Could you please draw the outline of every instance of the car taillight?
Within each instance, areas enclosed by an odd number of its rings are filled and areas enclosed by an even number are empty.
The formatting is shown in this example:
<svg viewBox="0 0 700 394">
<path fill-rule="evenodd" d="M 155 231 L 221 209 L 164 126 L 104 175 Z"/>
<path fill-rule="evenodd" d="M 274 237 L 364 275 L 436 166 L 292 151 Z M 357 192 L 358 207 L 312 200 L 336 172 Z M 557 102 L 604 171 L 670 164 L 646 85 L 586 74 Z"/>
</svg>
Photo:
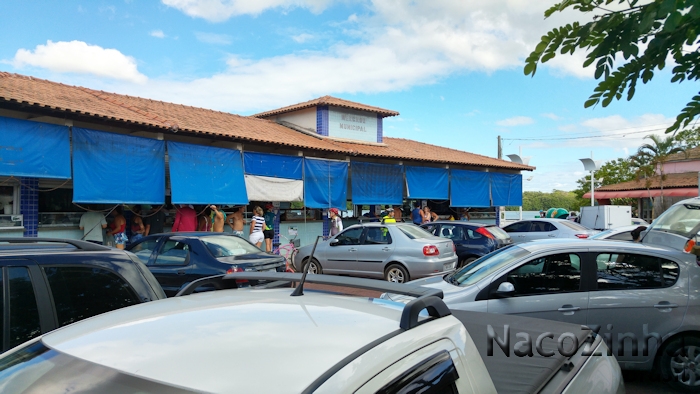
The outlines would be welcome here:
<svg viewBox="0 0 700 394">
<path fill-rule="evenodd" d="M 692 239 L 687 241 L 683 250 L 687 253 L 691 253 L 693 249 L 693 248 L 696 244 L 694 240 L 693 241 Z"/>
<path fill-rule="evenodd" d="M 453 248 L 453 252 L 457 253 L 456 252 L 456 246 L 453 242 L 452 244 Z"/>
<path fill-rule="evenodd" d="M 576 234 L 575 236 L 580 239 L 586 239 L 590 236 L 587 234 Z"/>
<path fill-rule="evenodd" d="M 439 255 L 439 252 L 438 247 L 437 247 L 433 245 L 427 245 L 423 247 L 423 254 L 426 256 L 435 256 Z"/>
<path fill-rule="evenodd" d="M 233 266 L 227 270 L 227 274 L 230 274 L 236 272 L 244 272 L 244 269 L 240 267 L 236 266 Z M 236 282 L 237 284 L 241 284 L 248 283 L 248 280 L 242 279 L 244 280 L 237 279 Z"/>
<path fill-rule="evenodd" d="M 495 238 L 487 229 L 483 227 L 480 227 L 476 229 L 476 231 L 477 233 L 482 235 L 490 239 L 494 239 L 495 241 Z"/>
</svg>

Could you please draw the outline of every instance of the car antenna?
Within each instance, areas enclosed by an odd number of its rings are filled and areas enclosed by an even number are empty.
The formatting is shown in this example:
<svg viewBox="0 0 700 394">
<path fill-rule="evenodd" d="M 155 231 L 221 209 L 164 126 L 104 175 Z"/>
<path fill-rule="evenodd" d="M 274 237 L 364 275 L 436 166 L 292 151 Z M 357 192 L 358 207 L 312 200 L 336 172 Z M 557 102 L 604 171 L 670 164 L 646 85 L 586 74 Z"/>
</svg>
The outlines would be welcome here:
<svg viewBox="0 0 700 394">
<path fill-rule="evenodd" d="M 310 266 L 312 261 L 317 244 L 319 239 L 324 236 L 319 235 L 316 239 L 311 254 L 308 259 L 309 263 L 304 267 L 304 271 L 301 279 L 298 285 L 291 294 L 291 296 L 300 296 L 304 295 L 303 290 L 304 283 Z"/>
</svg>

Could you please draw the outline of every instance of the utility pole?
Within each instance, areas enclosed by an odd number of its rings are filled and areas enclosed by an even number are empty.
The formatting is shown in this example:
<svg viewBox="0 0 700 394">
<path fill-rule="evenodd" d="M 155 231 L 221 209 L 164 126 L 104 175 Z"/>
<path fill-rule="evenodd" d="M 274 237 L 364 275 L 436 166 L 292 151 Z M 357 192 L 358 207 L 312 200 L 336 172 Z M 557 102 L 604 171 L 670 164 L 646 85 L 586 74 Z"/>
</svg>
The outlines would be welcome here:
<svg viewBox="0 0 700 394">
<path fill-rule="evenodd" d="M 498 159 L 502 159 L 502 142 L 500 134 L 497 138 L 498 138 L 498 142 L 497 155 Z"/>
</svg>

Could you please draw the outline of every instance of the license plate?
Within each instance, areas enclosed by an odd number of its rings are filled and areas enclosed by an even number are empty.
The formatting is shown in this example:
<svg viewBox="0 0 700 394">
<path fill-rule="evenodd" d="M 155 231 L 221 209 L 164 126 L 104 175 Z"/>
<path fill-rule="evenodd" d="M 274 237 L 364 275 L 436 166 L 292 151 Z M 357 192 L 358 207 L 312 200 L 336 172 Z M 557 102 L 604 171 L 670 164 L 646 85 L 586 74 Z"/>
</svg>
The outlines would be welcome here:
<svg viewBox="0 0 700 394">
<path fill-rule="evenodd" d="M 445 264 L 444 267 L 444 271 L 446 271 L 451 270 L 455 268 L 455 263 L 451 263 L 449 264 Z"/>
</svg>

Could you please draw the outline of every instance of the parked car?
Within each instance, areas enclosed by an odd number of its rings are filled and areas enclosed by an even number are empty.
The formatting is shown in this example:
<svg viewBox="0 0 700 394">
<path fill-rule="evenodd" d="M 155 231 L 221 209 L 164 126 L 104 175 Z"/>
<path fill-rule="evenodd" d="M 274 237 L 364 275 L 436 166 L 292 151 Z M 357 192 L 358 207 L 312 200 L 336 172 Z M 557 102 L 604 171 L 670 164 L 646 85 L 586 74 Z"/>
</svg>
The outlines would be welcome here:
<svg viewBox="0 0 700 394">
<path fill-rule="evenodd" d="M 639 227 L 638 225 L 633 225 L 629 226 L 623 226 L 603 231 L 596 234 L 587 239 L 604 240 L 602 239 L 625 241 L 633 241 L 633 238 L 631 232 Z"/>
<path fill-rule="evenodd" d="M 458 260 L 454 244 L 451 240 L 434 236 L 414 224 L 403 224 L 362 223 L 348 227 L 343 231 L 327 240 L 319 241 L 309 267 L 309 272 L 316 274 L 336 274 L 384 279 L 388 281 L 401 283 L 418 278 L 436 275 L 443 275 L 455 269 Z M 295 268 L 300 271 L 307 265 L 314 245 L 310 244 L 300 248 L 294 259 Z"/>
<path fill-rule="evenodd" d="M 1 342 L 2 352 L 44 333 L 99 314 L 128 306 L 165 298 L 163 291 L 149 270 L 131 253 L 82 241 L 42 238 L 0 238 L 0 312 Z"/>
<path fill-rule="evenodd" d="M 460 221 L 437 221 L 421 225 L 421 227 L 430 233 L 439 237 L 451 239 L 455 245 L 458 258 L 458 268 L 462 267 L 474 261 L 478 258 L 502 247 L 512 244 L 512 240 L 510 236 L 498 226 Z"/>
<path fill-rule="evenodd" d="M 620 369 L 601 338 L 576 325 L 474 312 L 449 312 L 436 291 L 365 279 L 331 277 L 353 287 L 363 287 L 367 281 L 374 290 L 380 284 L 394 286 L 381 288 L 416 295 L 426 294 L 418 303 L 403 305 L 387 301 L 307 291 L 302 297 L 289 297 L 293 289 L 223 290 L 178 297 L 109 313 L 46 335 L 0 357 L 0 391 L 11 393 L 75 392 L 109 394 L 128 393 L 406 393 L 443 394 L 525 392 L 570 393 L 593 392 L 601 394 L 624 393 Z M 488 329 L 503 332 L 505 326 L 515 333 L 535 338 L 548 333 L 553 339 L 568 334 L 568 350 L 557 351 L 557 340 L 545 338 L 539 348 L 552 354 L 548 358 L 536 352 L 532 357 L 516 357 L 507 346 L 509 358 L 497 345 L 491 356 L 488 350 Z M 241 273 L 228 276 L 229 280 L 292 277 L 298 282 L 301 274 L 268 274 Z M 329 277 L 313 274 L 311 280 Z M 427 305 L 428 313 L 418 316 Z M 588 358 L 588 353 L 601 355 Z"/>
<path fill-rule="evenodd" d="M 700 302 L 694 289 L 700 288 L 700 269 L 694 255 L 663 247 L 654 247 L 630 242 L 549 240 L 515 245 L 501 249 L 454 273 L 443 277 L 420 280 L 411 283 L 443 290 L 445 303 L 453 310 L 471 310 L 494 313 L 535 317 L 583 325 L 593 328 L 606 338 L 622 369 L 658 370 L 678 388 L 700 392 L 700 366 L 696 364 L 697 350 L 700 345 Z M 406 297 L 387 294 L 383 298 L 407 301 Z"/>
<path fill-rule="evenodd" d="M 596 230 L 592 230 L 572 221 L 564 219 L 535 219 L 531 220 L 524 220 L 516 222 L 504 227 L 503 230 L 509 234 L 512 239 L 513 243 L 518 243 L 540 239 L 561 238 L 572 238 L 585 239 L 599 232 Z"/>
<path fill-rule="evenodd" d="M 214 275 L 238 271 L 272 271 L 285 272 L 285 257 L 264 252 L 245 239 L 231 234 L 207 232 L 196 232 L 184 233 L 180 232 L 159 234 L 148 236 L 131 245 L 127 249 L 135 253 L 146 265 L 153 274 L 168 296 L 173 296 L 184 286 L 197 279 Z"/>
<path fill-rule="evenodd" d="M 692 198 L 678 202 L 665 211 L 651 223 L 646 232 L 642 234 L 641 243 L 651 245 L 661 245 L 670 247 L 674 249 L 692 253 L 700 254 L 699 248 L 700 242 L 698 235 L 700 231 L 700 198 Z"/>
<path fill-rule="evenodd" d="M 649 223 L 642 219 L 633 217 L 631 220 L 631 224 L 633 225 L 640 226 L 649 226 Z"/>
</svg>

